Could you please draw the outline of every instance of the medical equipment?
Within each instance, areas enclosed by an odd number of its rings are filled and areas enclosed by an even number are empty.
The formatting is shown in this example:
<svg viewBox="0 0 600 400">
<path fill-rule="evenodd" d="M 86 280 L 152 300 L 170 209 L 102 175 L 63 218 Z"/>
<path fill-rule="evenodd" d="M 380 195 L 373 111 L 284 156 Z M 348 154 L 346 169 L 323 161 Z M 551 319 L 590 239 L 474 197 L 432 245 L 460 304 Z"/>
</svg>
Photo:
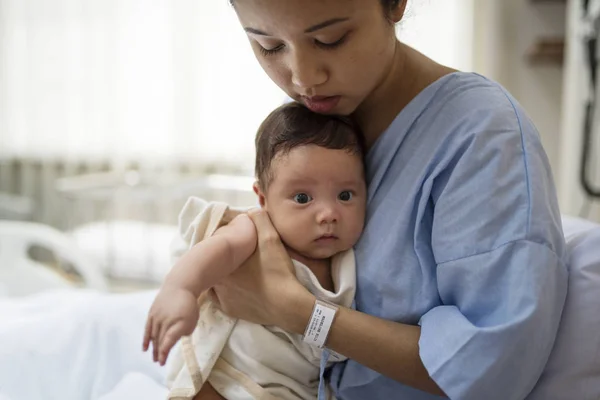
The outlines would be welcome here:
<svg viewBox="0 0 600 400">
<path fill-rule="evenodd" d="M 596 107 L 597 103 L 596 99 L 598 87 L 598 74 L 600 23 L 600 0 L 582 0 L 582 19 L 584 23 L 584 30 L 583 41 L 585 48 L 584 50 L 588 64 L 589 72 L 589 80 L 590 88 L 586 105 L 583 135 L 582 154 L 580 168 L 580 183 L 589 199 L 600 198 L 600 188 L 594 187 L 590 178 L 589 169 L 591 168 L 592 150 L 594 142 L 593 138 Z"/>
</svg>

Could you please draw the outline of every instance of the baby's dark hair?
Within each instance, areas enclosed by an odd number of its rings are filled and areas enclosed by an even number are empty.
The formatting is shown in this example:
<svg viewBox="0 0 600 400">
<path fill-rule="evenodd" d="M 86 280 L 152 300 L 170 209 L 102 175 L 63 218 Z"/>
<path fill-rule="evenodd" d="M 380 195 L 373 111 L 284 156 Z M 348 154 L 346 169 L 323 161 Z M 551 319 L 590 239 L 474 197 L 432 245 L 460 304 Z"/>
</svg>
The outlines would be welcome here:
<svg viewBox="0 0 600 400">
<path fill-rule="evenodd" d="M 292 102 L 283 105 L 272 111 L 262 123 L 257 132 L 255 141 L 256 151 L 255 173 L 261 190 L 265 191 L 273 178 L 271 171 L 271 163 L 276 156 L 283 155 L 298 147 L 308 145 L 314 145 L 333 150 L 345 150 L 350 154 L 356 155 L 362 158 L 365 153 L 364 138 L 358 126 L 349 117 L 318 114 L 311 111 L 302 104 L 296 102 Z"/>
</svg>

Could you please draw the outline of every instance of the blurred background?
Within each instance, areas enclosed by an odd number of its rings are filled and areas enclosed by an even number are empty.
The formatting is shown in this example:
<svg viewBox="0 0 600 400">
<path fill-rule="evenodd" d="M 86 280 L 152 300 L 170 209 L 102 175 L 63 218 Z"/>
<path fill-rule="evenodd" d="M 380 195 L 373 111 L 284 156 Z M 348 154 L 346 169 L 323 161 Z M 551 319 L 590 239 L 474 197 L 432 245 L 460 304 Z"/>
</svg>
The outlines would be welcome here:
<svg viewBox="0 0 600 400">
<path fill-rule="evenodd" d="M 80 262 L 100 273 L 113 291 L 157 286 L 170 267 L 169 243 L 177 231 L 177 215 L 188 196 L 194 195 L 239 206 L 254 206 L 253 183 L 254 132 L 267 113 L 285 100 L 285 95 L 266 77 L 253 56 L 234 13 L 225 0 L 0 0 L 0 270 L 14 267 L 14 258 L 24 254 L 36 267 L 42 264 L 73 283 L 86 281 Z M 595 2 L 584 13 L 584 0 L 410 0 L 407 18 L 398 27 L 398 37 L 438 61 L 462 70 L 479 72 L 501 83 L 521 102 L 539 129 L 555 175 L 563 213 L 600 221 L 600 208 L 594 198 L 600 179 L 596 180 L 599 132 L 584 124 L 588 103 L 595 112 L 585 40 L 596 31 L 591 17 Z M 586 174 L 587 190 L 581 179 L 583 149 L 587 149 Z M 3 288 L 14 294 L 14 281 Z"/>
</svg>

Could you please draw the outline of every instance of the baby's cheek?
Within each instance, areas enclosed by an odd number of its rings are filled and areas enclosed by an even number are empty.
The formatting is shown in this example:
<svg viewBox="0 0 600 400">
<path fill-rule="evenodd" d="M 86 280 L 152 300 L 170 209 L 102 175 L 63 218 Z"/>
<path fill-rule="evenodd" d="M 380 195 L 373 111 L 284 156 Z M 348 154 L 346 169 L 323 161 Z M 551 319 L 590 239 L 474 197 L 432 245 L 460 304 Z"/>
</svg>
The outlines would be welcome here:
<svg viewBox="0 0 600 400">
<path fill-rule="evenodd" d="M 297 250 L 301 250 L 300 248 L 303 242 L 302 238 L 306 235 L 301 232 L 301 230 L 296 227 L 292 226 L 282 226 L 279 232 L 280 236 L 282 240 L 287 246 Z"/>
<path fill-rule="evenodd" d="M 272 222 L 274 227 L 278 233 L 282 241 L 287 244 L 290 245 L 288 242 L 293 239 L 294 225 L 291 223 L 292 221 L 284 216 L 278 216 L 274 217 L 271 217 Z"/>
<path fill-rule="evenodd" d="M 349 247 L 350 247 L 354 246 L 359 239 L 363 229 L 363 223 L 360 221 L 356 221 L 348 230 L 348 235 Z"/>
<path fill-rule="evenodd" d="M 294 214 L 290 214 L 276 213 L 279 215 L 272 217 L 272 222 L 282 241 L 285 245 L 294 250 L 301 252 L 307 250 L 307 241 L 310 241 L 311 231 L 315 229 L 304 219 L 302 215 Z"/>
</svg>

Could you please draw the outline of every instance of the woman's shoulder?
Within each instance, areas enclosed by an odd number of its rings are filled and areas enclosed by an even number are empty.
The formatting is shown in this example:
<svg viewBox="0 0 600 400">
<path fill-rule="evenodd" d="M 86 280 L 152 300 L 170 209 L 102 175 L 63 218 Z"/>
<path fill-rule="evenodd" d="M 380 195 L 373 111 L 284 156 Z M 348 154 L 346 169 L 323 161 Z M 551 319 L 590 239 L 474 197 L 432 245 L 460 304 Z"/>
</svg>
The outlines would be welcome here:
<svg viewBox="0 0 600 400">
<path fill-rule="evenodd" d="M 526 158 L 530 155 L 545 157 L 537 129 L 517 100 L 497 82 L 475 73 L 455 72 L 438 79 L 426 88 L 401 111 L 388 129 L 373 147 L 368 158 L 375 164 L 390 154 L 390 149 L 398 149 L 403 154 L 402 163 L 408 157 L 416 156 L 427 162 L 429 169 L 437 167 L 441 168 L 459 159 L 470 149 L 477 148 L 480 153 L 487 151 L 495 152 L 508 148 L 520 150 L 513 154 L 514 160 Z"/>
<path fill-rule="evenodd" d="M 445 77 L 431 98 L 428 110 L 424 110 L 424 114 L 433 114 L 440 125 L 464 134 L 474 134 L 484 131 L 491 131 L 514 132 L 520 134 L 538 133 L 525 111 L 519 103 L 501 84 L 476 73 L 457 72 Z"/>
<path fill-rule="evenodd" d="M 470 104 L 480 106 L 489 104 L 493 105 L 500 106 L 512 103 L 510 96 L 506 90 L 501 84 L 480 74 L 472 72 L 462 72 L 458 71 L 444 76 L 431 84 L 435 91 L 433 101 L 445 102 L 451 99 L 458 100 L 463 104 Z"/>
<path fill-rule="evenodd" d="M 543 159 L 539 166 L 541 174 L 549 168 L 538 131 L 526 112 L 514 97 L 498 83 L 475 73 L 455 73 L 446 77 L 431 97 L 428 106 L 424 108 L 417 123 L 421 138 L 416 140 L 425 142 L 433 153 L 433 159 L 439 160 L 441 164 L 452 163 L 474 150 L 479 154 L 489 153 L 490 157 L 500 151 L 507 157 L 511 155 L 512 159 L 509 163 L 516 169 L 520 165 L 527 165 L 529 157 Z M 480 162 L 487 162 L 485 156 Z M 537 173 L 534 168 L 530 173 Z"/>
<path fill-rule="evenodd" d="M 540 243 L 546 243 L 559 254 L 562 237 L 558 225 L 552 225 L 560 217 L 549 163 L 536 128 L 516 99 L 499 84 L 480 75 L 461 73 L 450 78 L 446 85 L 436 93 L 438 104 L 436 118 L 440 118 L 438 129 L 433 129 L 432 136 L 439 135 L 433 146 L 434 159 L 438 161 L 435 176 L 438 187 L 434 192 L 441 196 L 443 192 L 456 200 L 455 204 L 466 206 L 466 215 L 488 215 L 493 216 L 511 214 L 516 226 L 522 222 L 522 229 L 514 229 L 513 233 L 520 232 L 523 238 Z M 481 199 L 486 199 L 478 211 L 476 206 Z M 496 238 L 507 238 L 497 233 Z M 459 187 L 449 182 L 459 183 Z"/>
</svg>

